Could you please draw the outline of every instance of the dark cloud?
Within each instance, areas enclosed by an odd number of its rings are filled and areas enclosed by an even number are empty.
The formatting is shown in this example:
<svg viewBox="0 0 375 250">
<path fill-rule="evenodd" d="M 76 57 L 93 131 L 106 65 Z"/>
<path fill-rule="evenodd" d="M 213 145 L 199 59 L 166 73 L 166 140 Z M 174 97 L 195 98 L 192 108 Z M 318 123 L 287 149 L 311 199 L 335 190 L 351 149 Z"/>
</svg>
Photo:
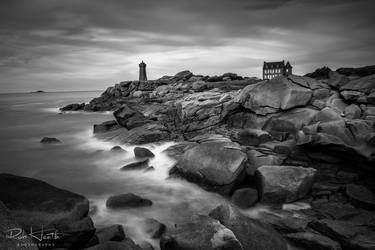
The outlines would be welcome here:
<svg viewBox="0 0 375 250">
<path fill-rule="evenodd" d="M 237 0 L 233 1 L 225 0 L 139 0 L 135 1 L 125 0 L 1 0 L 0 5 L 0 84 L 0 91 L 27 91 L 42 86 L 49 90 L 80 89 L 104 89 L 110 82 L 137 78 L 137 62 L 143 58 L 148 64 L 149 78 L 154 78 L 188 68 L 197 73 L 208 74 L 218 74 L 228 71 L 233 71 L 245 75 L 260 76 L 260 69 L 263 60 L 291 59 L 297 74 L 301 74 L 323 65 L 334 67 L 373 64 L 375 37 L 373 30 L 375 23 L 373 12 L 375 4 L 372 0 Z"/>
</svg>

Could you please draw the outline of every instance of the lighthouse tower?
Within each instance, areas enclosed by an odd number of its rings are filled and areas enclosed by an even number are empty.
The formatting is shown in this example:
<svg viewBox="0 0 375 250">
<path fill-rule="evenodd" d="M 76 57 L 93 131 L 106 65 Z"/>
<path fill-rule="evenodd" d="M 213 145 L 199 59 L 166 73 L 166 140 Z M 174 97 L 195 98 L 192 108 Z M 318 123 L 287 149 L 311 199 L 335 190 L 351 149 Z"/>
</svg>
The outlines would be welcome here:
<svg viewBox="0 0 375 250">
<path fill-rule="evenodd" d="M 146 68 L 146 64 L 142 61 L 139 65 L 139 81 L 147 81 Z"/>
</svg>

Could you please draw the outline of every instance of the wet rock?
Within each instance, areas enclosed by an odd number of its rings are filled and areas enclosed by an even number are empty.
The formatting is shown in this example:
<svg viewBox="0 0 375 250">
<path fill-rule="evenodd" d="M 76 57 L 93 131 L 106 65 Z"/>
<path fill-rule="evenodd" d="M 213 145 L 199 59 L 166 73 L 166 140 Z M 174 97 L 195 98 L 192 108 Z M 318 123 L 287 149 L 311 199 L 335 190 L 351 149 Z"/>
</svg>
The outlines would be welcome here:
<svg viewBox="0 0 375 250">
<path fill-rule="evenodd" d="M 182 177 L 203 187 L 210 190 L 225 194 L 230 194 L 234 187 L 243 181 L 245 174 L 245 165 L 247 158 L 246 154 L 239 148 L 238 144 L 231 142 L 205 142 L 207 143 L 202 143 L 186 151 L 180 158 L 174 167 L 169 172 L 170 176 L 178 177 Z"/>
<path fill-rule="evenodd" d="M 190 249 L 194 249 L 217 250 L 221 249 L 242 250 L 243 248 L 238 240 L 231 230 L 222 225 L 219 221 L 210 217 L 202 215 L 196 215 L 192 217 L 190 222 L 184 224 L 178 225 L 174 228 L 170 230 L 168 228 L 168 234 L 162 237 L 160 243 L 161 250 Z"/>
<path fill-rule="evenodd" d="M 85 106 L 85 103 L 81 103 L 81 104 L 76 103 L 74 104 L 69 104 L 61 108 L 60 107 L 60 111 L 74 111 L 83 110 Z"/>
<path fill-rule="evenodd" d="M 134 170 L 145 169 L 148 167 L 149 159 L 147 158 L 145 159 L 130 163 L 122 167 L 121 170 L 124 171 Z"/>
<path fill-rule="evenodd" d="M 157 239 L 161 237 L 166 231 L 166 226 L 158 221 L 154 219 L 150 218 L 146 219 L 145 219 L 143 223 L 143 228 L 146 234 L 150 236 L 152 238 Z"/>
<path fill-rule="evenodd" d="M 231 198 L 231 201 L 236 205 L 241 208 L 245 209 L 250 207 L 256 204 L 258 200 L 258 191 L 252 188 L 243 188 L 241 189 L 237 189 L 233 194 Z"/>
<path fill-rule="evenodd" d="M 112 121 L 107 121 L 100 124 L 95 124 L 93 127 L 93 132 L 96 133 L 100 133 L 108 131 L 115 130 L 121 127 L 119 125 L 115 120 L 110 120 Z"/>
<path fill-rule="evenodd" d="M 155 156 L 149 149 L 141 147 L 135 147 L 134 149 L 134 153 L 135 157 L 140 158 L 153 157 Z"/>
<path fill-rule="evenodd" d="M 46 229 L 56 230 L 60 232 L 69 232 L 69 234 L 65 234 L 56 242 L 55 247 L 78 248 L 82 248 L 89 240 L 93 236 L 95 229 L 91 220 L 87 215 L 89 211 L 89 201 L 84 197 L 66 190 L 60 189 L 41 181 L 35 179 L 7 174 L 0 174 L 0 199 L 9 210 L 12 215 L 22 228 L 29 229 L 32 227 L 34 231 L 41 229 L 42 225 Z"/>
<path fill-rule="evenodd" d="M 219 221 L 223 225 L 233 232 L 235 236 L 240 242 L 243 248 L 243 249 L 266 250 L 287 250 L 287 245 L 284 239 L 275 231 L 270 226 L 241 214 L 238 210 L 231 206 L 227 205 L 221 205 L 216 208 L 210 212 L 209 216 Z"/>
<path fill-rule="evenodd" d="M 40 143 L 47 144 L 52 144 L 61 143 L 61 141 L 56 138 L 50 137 L 43 137 L 40 142 Z"/>
<path fill-rule="evenodd" d="M 126 193 L 128 194 L 124 194 L 112 196 L 107 199 L 106 204 L 107 207 L 112 209 L 133 208 L 139 207 L 150 206 L 152 205 L 152 201 L 148 199 L 144 198 L 141 197 L 132 193 Z"/>
<path fill-rule="evenodd" d="M 121 152 L 126 153 L 127 151 L 120 146 L 116 146 L 112 147 L 110 151 L 113 152 Z"/>
<path fill-rule="evenodd" d="M 375 210 L 375 194 L 363 186 L 353 184 L 349 184 L 346 188 L 346 194 L 349 198 L 349 201 L 354 205 L 358 207 L 361 207 L 366 209 Z"/>
<path fill-rule="evenodd" d="M 299 233 L 287 234 L 285 237 L 289 240 L 294 243 L 298 246 L 303 247 L 303 249 L 310 250 L 341 250 L 341 248 L 340 244 L 325 236 L 323 236 L 319 234 L 308 232 L 303 232 Z"/>
<path fill-rule="evenodd" d="M 262 202 L 271 203 L 275 203 L 292 202 L 305 197 L 310 190 L 314 180 L 316 170 L 312 168 L 308 168 L 292 166 L 263 166 L 257 169 L 256 174 L 258 178 L 260 189 L 259 189 Z"/>
<path fill-rule="evenodd" d="M 244 107 L 251 110 L 257 114 L 264 115 L 277 112 L 280 110 L 285 110 L 300 106 L 306 105 L 310 100 L 312 96 L 312 92 L 307 82 L 316 80 L 306 77 L 302 77 L 291 80 L 293 79 L 287 77 L 281 76 L 268 81 L 265 81 L 245 87 L 235 101 L 239 103 Z M 297 81 L 300 80 L 305 81 L 302 83 Z"/>
</svg>

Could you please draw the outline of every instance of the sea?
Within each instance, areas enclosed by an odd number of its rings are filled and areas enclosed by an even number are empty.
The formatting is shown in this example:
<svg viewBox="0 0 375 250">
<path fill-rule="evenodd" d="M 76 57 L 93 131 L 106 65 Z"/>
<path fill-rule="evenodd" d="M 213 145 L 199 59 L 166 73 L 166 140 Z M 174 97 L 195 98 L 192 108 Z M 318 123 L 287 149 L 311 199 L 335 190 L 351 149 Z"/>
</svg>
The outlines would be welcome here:
<svg viewBox="0 0 375 250">
<path fill-rule="evenodd" d="M 76 112 L 60 113 L 59 108 L 71 103 L 78 103 L 87 102 L 101 94 L 98 90 L 90 92 L 67 92 L 0 94 L 0 172 L 35 178 L 46 182 L 57 187 L 83 195 L 89 199 L 92 212 L 91 216 L 97 228 L 103 227 L 115 224 L 123 224 L 126 234 L 139 243 L 146 240 L 157 249 L 159 242 L 148 238 L 144 231 L 143 221 L 148 218 L 153 218 L 171 227 L 177 224 L 187 222 L 193 214 L 206 214 L 217 205 L 225 203 L 226 199 L 214 193 L 204 191 L 194 184 L 178 179 L 168 179 L 168 171 L 174 165 L 175 161 L 162 152 L 176 142 L 157 143 L 142 145 L 156 154 L 149 165 L 155 167 L 154 171 L 145 172 L 141 170 L 133 171 L 120 171 L 121 167 L 135 160 L 133 150 L 136 145 L 119 144 L 115 141 L 102 141 L 96 138 L 93 133 L 93 125 L 109 120 L 114 119 L 112 112 Z M 105 203 L 108 197 L 126 193 L 133 193 L 151 200 L 154 204 L 150 207 L 120 210 L 107 209 Z M 60 144 L 43 144 L 39 141 L 44 137 L 54 137 L 60 140 Z M 123 147 L 128 153 L 114 153 L 109 150 L 116 145 Z"/>
</svg>

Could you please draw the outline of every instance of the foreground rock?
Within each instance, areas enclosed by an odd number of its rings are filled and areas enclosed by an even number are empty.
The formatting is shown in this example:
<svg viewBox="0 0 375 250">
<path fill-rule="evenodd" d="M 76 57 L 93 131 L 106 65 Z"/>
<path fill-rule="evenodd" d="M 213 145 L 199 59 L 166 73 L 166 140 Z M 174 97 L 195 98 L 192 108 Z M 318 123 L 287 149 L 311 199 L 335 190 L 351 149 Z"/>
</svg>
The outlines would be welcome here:
<svg viewBox="0 0 375 250">
<path fill-rule="evenodd" d="M 287 245 L 284 239 L 275 231 L 271 227 L 256 220 L 250 218 L 243 215 L 236 209 L 228 205 L 221 205 L 210 212 L 209 216 L 219 221 L 223 225 L 232 231 L 237 239 L 239 240 L 243 248 L 243 249 L 262 250 L 287 250 Z"/>
<path fill-rule="evenodd" d="M 43 137 L 40 142 L 40 143 L 47 144 L 52 144 L 61 143 L 61 141 L 56 138 L 50 137 Z"/>
<path fill-rule="evenodd" d="M 20 226 L 15 220 L 12 216 L 10 212 L 0 200 L 0 245 L 2 249 L 13 250 L 19 249 L 24 250 L 35 250 L 39 249 L 37 247 L 32 245 L 33 243 L 31 239 L 27 236 L 23 238 L 9 238 L 10 234 L 9 230 L 14 229 L 20 228 Z M 26 235 L 26 231 L 22 230 L 22 235 Z"/>
<path fill-rule="evenodd" d="M 91 242 L 87 245 L 95 245 L 104 243 L 110 241 L 123 241 L 126 237 L 122 225 L 113 225 L 108 227 L 102 228 L 97 230 L 94 236 L 90 241 Z"/>
<path fill-rule="evenodd" d="M 156 239 L 160 238 L 166 231 L 166 226 L 158 221 L 154 219 L 150 218 L 143 220 L 143 228 L 146 234 L 150 236 L 151 238 Z"/>
<path fill-rule="evenodd" d="M 127 239 L 121 242 L 115 242 L 111 241 L 107 242 L 97 245 L 93 246 L 89 248 L 85 248 L 85 250 L 144 250 L 136 244 L 130 239 Z"/>
<path fill-rule="evenodd" d="M 237 143 L 230 142 L 205 142 L 187 150 L 180 158 L 175 166 L 170 171 L 170 176 L 175 176 L 182 177 L 207 189 L 229 195 L 235 187 L 241 183 L 246 175 L 245 172 L 245 164 L 247 157 L 245 153 L 241 151 Z"/>
<path fill-rule="evenodd" d="M 95 229 L 91 220 L 87 215 L 89 211 L 89 201 L 83 196 L 61 189 L 57 188 L 39 180 L 7 174 L 0 174 L 0 199 L 10 211 L 11 214 L 23 229 L 29 230 L 32 227 L 34 231 L 39 230 L 43 226 L 44 229 L 56 230 L 64 235 L 54 242 L 56 247 L 77 248 L 82 248 L 89 240 L 93 236 Z"/>
<path fill-rule="evenodd" d="M 128 194 L 123 194 L 109 197 L 106 202 L 106 206 L 109 208 L 114 209 L 119 209 L 134 208 L 139 207 L 150 206 L 152 205 L 152 201 L 141 197 L 131 193 L 126 193 Z"/>
<path fill-rule="evenodd" d="M 276 165 L 272 166 L 263 166 L 257 169 L 256 173 L 259 180 L 261 201 L 268 203 L 277 203 L 292 202 L 301 199 L 307 195 L 311 188 L 313 183 L 316 170 L 312 168 L 308 168 L 291 166 L 279 166 Z"/>
<path fill-rule="evenodd" d="M 160 243 L 161 250 L 191 249 L 191 250 L 195 249 L 216 250 L 223 249 L 240 250 L 244 249 L 236 237 L 231 230 L 222 225 L 219 221 L 204 215 L 196 215 L 192 217 L 191 222 L 176 226 L 171 233 L 168 229 L 168 234 L 162 237 Z"/>
</svg>

